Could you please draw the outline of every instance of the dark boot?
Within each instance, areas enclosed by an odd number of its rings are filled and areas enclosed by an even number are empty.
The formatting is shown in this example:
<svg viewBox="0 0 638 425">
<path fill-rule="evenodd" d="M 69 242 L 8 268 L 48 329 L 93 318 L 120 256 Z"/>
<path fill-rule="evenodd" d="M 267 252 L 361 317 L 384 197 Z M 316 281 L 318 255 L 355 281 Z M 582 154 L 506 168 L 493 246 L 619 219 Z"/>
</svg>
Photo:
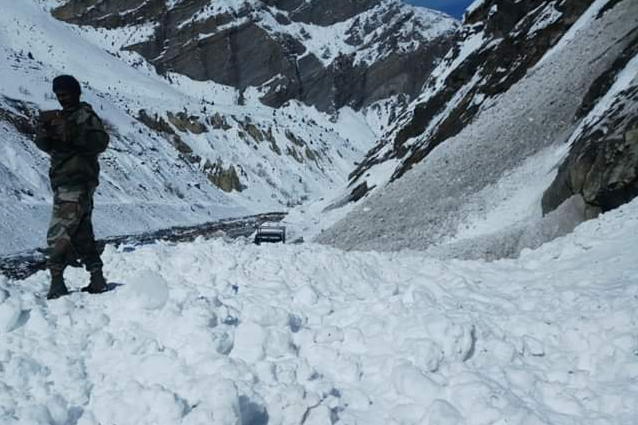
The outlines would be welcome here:
<svg viewBox="0 0 638 425">
<path fill-rule="evenodd" d="M 62 296 L 69 294 L 68 290 L 66 286 L 62 275 L 53 275 L 51 280 L 51 284 L 47 295 L 47 299 L 51 300 L 56 299 Z"/>
<path fill-rule="evenodd" d="M 108 287 L 107 285 L 101 269 L 91 272 L 90 282 L 89 285 L 81 289 L 82 292 L 87 292 L 92 294 L 96 294 L 108 291 Z"/>
</svg>

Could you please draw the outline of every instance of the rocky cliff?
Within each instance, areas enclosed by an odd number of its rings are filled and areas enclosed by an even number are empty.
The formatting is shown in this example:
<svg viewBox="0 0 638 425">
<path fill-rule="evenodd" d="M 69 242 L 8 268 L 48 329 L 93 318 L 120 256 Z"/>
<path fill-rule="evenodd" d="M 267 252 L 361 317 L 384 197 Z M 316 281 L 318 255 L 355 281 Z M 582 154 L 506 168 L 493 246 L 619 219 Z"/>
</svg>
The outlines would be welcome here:
<svg viewBox="0 0 638 425">
<path fill-rule="evenodd" d="M 65 21 L 108 31 L 136 28 L 147 28 L 147 38 L 122 43 L 121 48 L 139 53 L 162 74 L 173 72 L 185 75 L 197 81 L 212 81 L 244 90 L 255 87 L 263 104 L 278 107 L 293 98 L 324 111 L 334 111 L 346 105 L 357 110 L 379 100 L 402 94 L 416 96 L 431 71 L 450 46 L 458 23 L 446 15 L 406 5 L 398 0 L 253 0 L 241 2 L 212 2 L 208 0 L 179 1 L 171 0 L 69 0 L 53 10 L 54 16 Z"/>
<path fill-rule="evenodd" d="M 584 201 L 586 217 L 594 217 L 630 201 L 638 195 L 638 28 L 628 37 L 629 43 L 625 50 L 608 70 L 596 80 L 590 89 L 576 117 L 581 118 L 588 112 L 581 125 L 570 141 L 570 152 L 559 168 L 558 174 L 543 196 L 543 213 L 548 214 L 555 210 L 564 202 L 573 196 L 580 196 Z"/>
</svg>

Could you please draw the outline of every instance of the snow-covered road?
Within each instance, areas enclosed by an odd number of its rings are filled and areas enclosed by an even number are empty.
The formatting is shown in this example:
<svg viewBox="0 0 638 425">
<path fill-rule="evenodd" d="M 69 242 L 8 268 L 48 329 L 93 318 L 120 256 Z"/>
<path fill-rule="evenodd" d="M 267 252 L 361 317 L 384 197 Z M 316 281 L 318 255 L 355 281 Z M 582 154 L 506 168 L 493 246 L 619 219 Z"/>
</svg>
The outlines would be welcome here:
<svg viewBox="0 0 638 425">
<path fill-rule="evenodd" d="M 104 256 L 108 281 L 120 284 L 114 291 L 93 297 L 79 292 L 50 303 L 43 299 L 49 279 L 43 272 L 19 283 L 0 277 L 0 424 L 113 425 L 208 424 L 249 425 L 406 424 L 635 425 L 638 421 L 638 262 L 635 238 L 638 233 L 638 200 L 625 207 L 578 227 L 575 233 L 525 253 L 518 259 L 493 262 L 433 260 L 420 253 L 348 253 L 316 244 L 255 246 L 245 241 L 201 240 L 186 244 L 163 243 L 124 253 L 108 246 Z M 69 271 L 69 285 L 78 289 L 87 279 L 81 270 Z"/>
</svg>

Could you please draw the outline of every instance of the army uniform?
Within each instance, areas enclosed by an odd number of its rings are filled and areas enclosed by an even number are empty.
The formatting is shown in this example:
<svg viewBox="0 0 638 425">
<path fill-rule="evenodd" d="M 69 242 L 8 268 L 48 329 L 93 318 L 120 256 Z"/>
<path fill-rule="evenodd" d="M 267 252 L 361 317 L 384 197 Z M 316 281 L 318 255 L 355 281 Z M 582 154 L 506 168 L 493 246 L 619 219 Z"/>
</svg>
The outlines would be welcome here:
<svg viewBox="0 0 638 425">
<path fill-rule="evenodd" d="M 40 121 L 35 142 L 38 148 L 50 155 L 51 161 L 49 175 L 53 192 L 53 211 L 47 235 L 48 255 L 47 265 L 54 282 L 57 278 L 63 289 L 62 293 L 56 295 L 50 291 L 49 298 L 56 298 L 67 293 L 62 276 L 65 268 L 69 265 L 77 264 L 78 258 L 92 276 L 91 285 L 98 274 L 103 283 L 102 268 L 103 264 L 96 244 L 92 223 L 93 197 L 95 190 L 99 183 L 99 170 L 98 155 L 106 149 L 110 139 L 100 119 L 89 104 L 80 101 L 79 105 L 56 112 L 58 118 L 48 122 Z"/>
</svg>

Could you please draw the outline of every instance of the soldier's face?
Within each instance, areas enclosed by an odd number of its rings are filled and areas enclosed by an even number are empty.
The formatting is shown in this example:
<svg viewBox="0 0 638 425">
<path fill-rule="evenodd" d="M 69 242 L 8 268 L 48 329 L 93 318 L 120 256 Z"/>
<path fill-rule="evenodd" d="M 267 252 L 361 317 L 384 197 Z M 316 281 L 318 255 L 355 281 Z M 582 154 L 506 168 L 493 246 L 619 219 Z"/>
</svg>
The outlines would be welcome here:
<svg viewBox="0 0 638 425">
<path fill-rule="evenodd" d="M 71 92 L 64 90 L 60 90 L 55 92 L 58 101 L 64 110 L 78 105 L 80 96 L 76 93 Z"/>
</svg>

